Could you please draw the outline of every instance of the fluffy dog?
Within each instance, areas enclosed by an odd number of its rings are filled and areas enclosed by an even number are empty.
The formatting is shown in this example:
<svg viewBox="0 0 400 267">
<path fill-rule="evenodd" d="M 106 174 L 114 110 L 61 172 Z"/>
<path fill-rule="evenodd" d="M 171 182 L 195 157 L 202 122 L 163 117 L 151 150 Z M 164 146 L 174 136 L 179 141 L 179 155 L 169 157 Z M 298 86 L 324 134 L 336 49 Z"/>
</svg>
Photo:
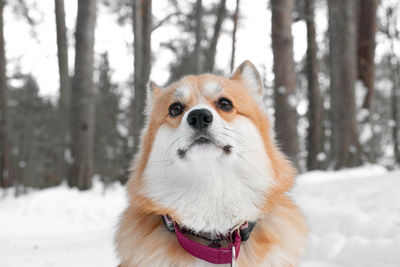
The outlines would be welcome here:
<svg viewBox="0 0 400 267">
<path fill-rule="evenodd" d="M 233 262 L 240 266 L 297 266 L 300 255 L 305 251 L 308 230 L 305 219 L 286 192 L 293 186 L 295 170 L 274 143 L 272 130 L 263 106 L 263 85 L 260 75 L 252 63 L 244 61 L 230 79 L 210 74 L 185 77 L 164 89 L 150 83 L 146 111 L 147 118 L 141 139 L 140 150 L 135 158 L 131 177 L 127 185 L 129 204 L 121 219 L 116 237 L 117 252 L 120 258 L 122 267 L 135 266 L 207 266 L 216 263 L 229 263 L 212 259 L 215 251 L 227 247 Z"/>
</svg>

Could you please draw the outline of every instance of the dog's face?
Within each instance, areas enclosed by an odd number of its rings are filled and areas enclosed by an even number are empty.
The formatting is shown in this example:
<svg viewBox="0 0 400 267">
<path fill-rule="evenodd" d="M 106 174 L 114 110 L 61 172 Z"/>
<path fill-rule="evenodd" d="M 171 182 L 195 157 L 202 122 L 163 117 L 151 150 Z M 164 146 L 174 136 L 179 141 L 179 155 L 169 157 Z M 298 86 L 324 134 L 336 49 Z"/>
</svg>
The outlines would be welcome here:
<svg viewBox="0 0 400 267">
<path fill-rule="evenodd" d="M 186 77 L 163 90 L 153 85 L 148 105 L 148 116 L 143 138 L 141 151 L 137 159 L 143 167 L 141 193 L 162 209 L 173 212 L 178 222 L 194 231 L 210 233 L 214 235 L 227 233 L 232 227 L 247 221 L 256 220 L 260 216 L 262 207 L 267 201 L 269 192 L 279 185 L 271 169 L 271 158 L 268 147 L 272 144 L 269 124 L 262 107 L 262 84 L 260 76 L 254 66 L 249 62 L 244 62 L 230 80 L 209 74 Z"/>
</svg>

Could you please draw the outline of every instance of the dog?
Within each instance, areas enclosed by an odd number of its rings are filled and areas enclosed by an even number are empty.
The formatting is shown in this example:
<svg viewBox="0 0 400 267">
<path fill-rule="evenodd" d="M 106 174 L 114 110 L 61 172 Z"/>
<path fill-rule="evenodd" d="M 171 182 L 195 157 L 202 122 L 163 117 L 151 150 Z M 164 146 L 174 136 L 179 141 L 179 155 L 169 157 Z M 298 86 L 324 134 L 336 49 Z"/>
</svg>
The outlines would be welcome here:
<svg viewBox="0 0 400 267">
<path fill-rule="evenodd" d="M 146 118 L 139 150 L 134 160 L 131 177 L 127 184 L 129 204 L 121 218 L 116 235 L 116 248 L 122 267 L 141 266 L 212 266 L 218 264 L 245 266 L 297 266 L 300 257 L 306 248 L 308 231 L 305 217 L 287 194 L 294 182 L 295 170 L 278 148 L 273 137 L 273 131 L 263 106 L 263 84 L 260 74 L 251 62 L 245 60 L 229 79 L 211 74 L 185 77 L 162 90 L 155 84 L 150 82 L 145 110 Z"/>
</svg>

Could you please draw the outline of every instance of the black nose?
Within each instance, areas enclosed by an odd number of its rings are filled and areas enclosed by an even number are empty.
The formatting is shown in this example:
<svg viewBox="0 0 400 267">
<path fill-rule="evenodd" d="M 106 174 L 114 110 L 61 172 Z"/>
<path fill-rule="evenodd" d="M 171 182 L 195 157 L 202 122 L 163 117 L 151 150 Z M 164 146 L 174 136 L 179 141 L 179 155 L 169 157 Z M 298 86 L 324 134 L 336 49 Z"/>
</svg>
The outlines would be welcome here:
<svg viewBox="0 0 400 267">
<path fill-rule="evenodd" d="M 212 123 L 213 117 L 212 113 L 207 109 L 197 109 L 192 111 L 188 114 L 187 121 L 190 126 L 197 130 L 201 130 L 207 127 Z"/>
</svg>

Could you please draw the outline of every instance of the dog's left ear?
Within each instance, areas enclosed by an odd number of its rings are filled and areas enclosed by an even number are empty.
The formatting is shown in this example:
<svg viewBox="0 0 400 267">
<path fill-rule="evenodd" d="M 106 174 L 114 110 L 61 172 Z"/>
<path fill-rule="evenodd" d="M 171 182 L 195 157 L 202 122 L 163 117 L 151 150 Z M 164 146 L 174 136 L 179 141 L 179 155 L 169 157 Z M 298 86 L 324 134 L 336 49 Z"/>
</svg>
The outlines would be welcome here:
<svg viewBox="0 0 400 267">
<path fill-rule="evenodd" d="M 231 79 L 240 81 L 244 83 L 246 87 L 256 100 L 261 100 L 262 102 L 263 86 L 261 76 L 254 65 L 248 60 L 246 60 L 237 68 L 235 72 L 232 76 Z"/>
<path fill-rule="evenodd" d="M 162 91 L 159 86 L 157 86 L 154 82 L 150 81 L 147 87 L 146 97 L 145 114 L 148 115 L 150 114 L 154 101 L 154 100 Z"/>
</svg>

